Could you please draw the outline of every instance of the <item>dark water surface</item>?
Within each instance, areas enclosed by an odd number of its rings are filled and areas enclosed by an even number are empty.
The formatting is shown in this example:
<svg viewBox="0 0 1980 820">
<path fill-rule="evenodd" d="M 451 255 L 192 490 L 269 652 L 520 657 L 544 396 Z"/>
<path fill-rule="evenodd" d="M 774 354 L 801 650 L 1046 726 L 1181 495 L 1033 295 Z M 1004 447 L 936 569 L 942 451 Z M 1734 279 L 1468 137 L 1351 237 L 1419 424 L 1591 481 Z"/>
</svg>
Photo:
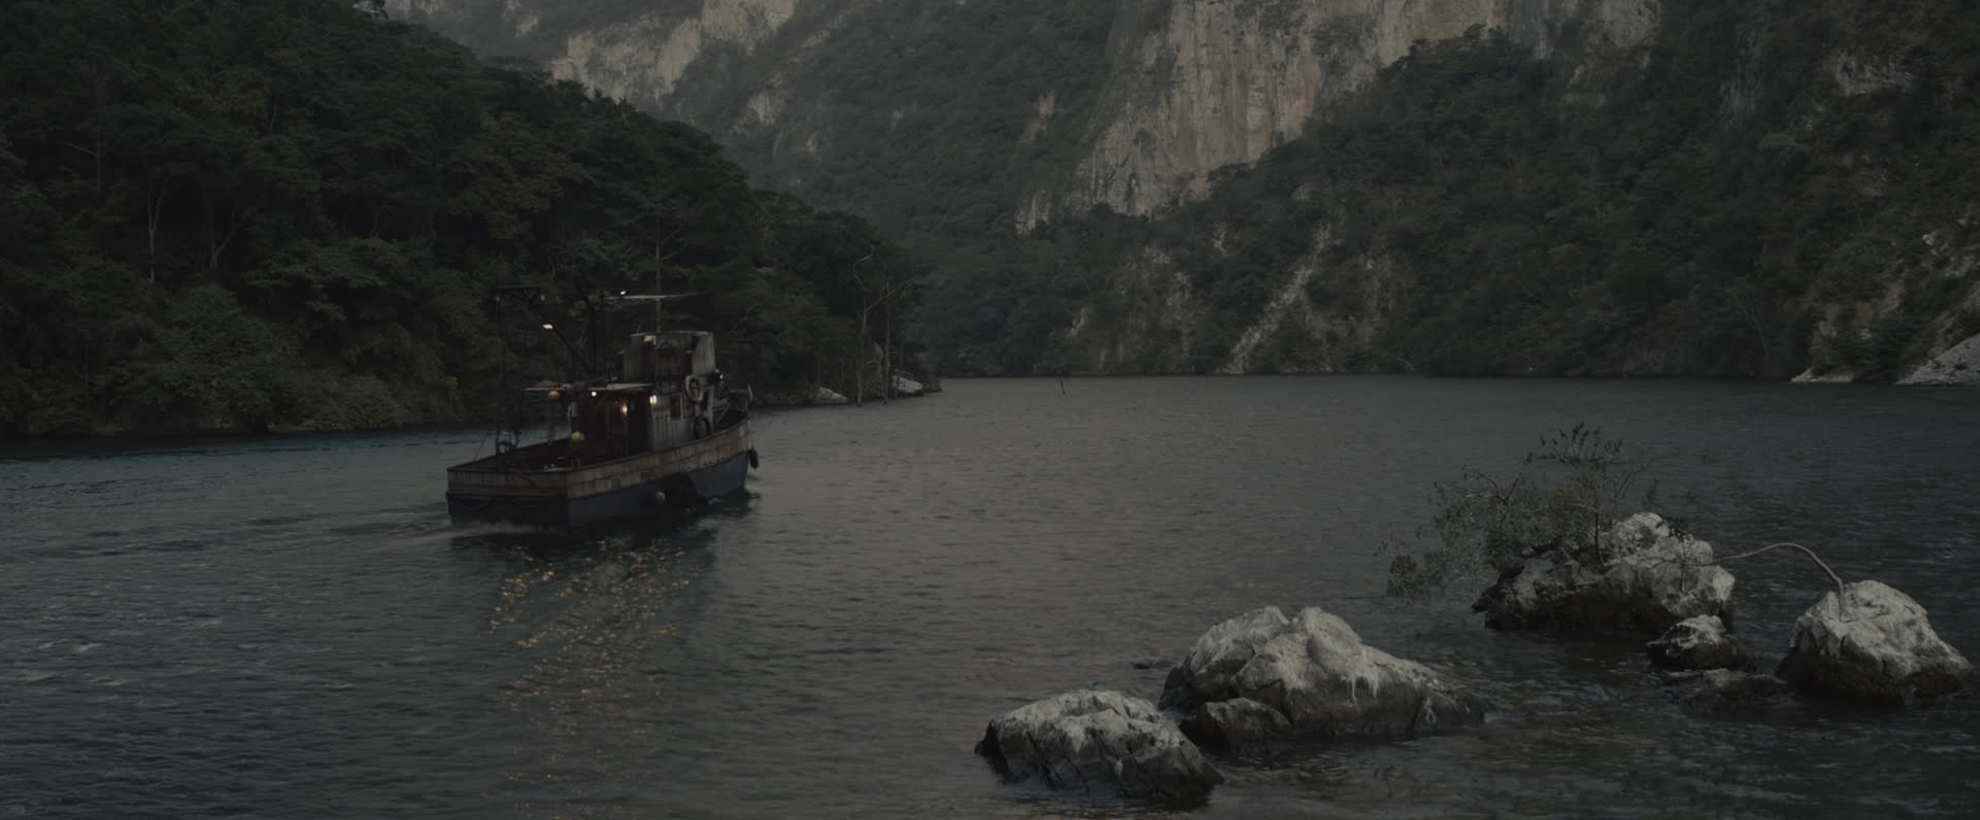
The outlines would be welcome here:
<svg viewBox="0 0 1980 820">
<path fill-rule="evenodd" d="M 1321 605 L 1347 618 L 1370 643 L 1473 683 L 1500 707 L 1487 726 L 1403 742 L 1323 746 L 1269 760 L 1221 760 L 1228 778 L 1200 817 L 1980 817 L 1980 710 L 1973 701 L 1905 713 L 1806 704 L 1742 718 L 1689 717 L 1658 696 L 1636 646 L 1490 634 L 1455 601 L 1403 603 L 1382 599 L 1386 560 L 1372 548 L 1421 519 L 1427 487 L 1467 464 L 1504 466 L 1546 432 L 1584 419 L 1651 448 L 1672 513 L 1725 552 L 1788 537 L 1816 547 L 1846 578 L 1881 578 L 1921 601 L 1948 642 L 1979 654 L 1980 393 L 1711 383 L 1252 377 L 985 382 L 952 382 L 946 395 L 883 406 L 778 413 L 761 418 L 750 496 L 675 526 L 610 527 L 569 535 L 447 525 L 442 467 L 475 455 L 482 432 L 110 445 L 8 445 L 0 465 L 0 817 L 1040 817 L 1138 814 L 997 782 L 971 750 L 988 718 L 1029 700 L 1089 684 L 1155 697 L 1163 674 L 1134 662 L 1179 658 L 1209 625 L 1260 604 Z M 1737 568 L 1743 633 L 1772 654 L 1826 580 L 1810 566 L 1779 552 Z"/>
</svg>

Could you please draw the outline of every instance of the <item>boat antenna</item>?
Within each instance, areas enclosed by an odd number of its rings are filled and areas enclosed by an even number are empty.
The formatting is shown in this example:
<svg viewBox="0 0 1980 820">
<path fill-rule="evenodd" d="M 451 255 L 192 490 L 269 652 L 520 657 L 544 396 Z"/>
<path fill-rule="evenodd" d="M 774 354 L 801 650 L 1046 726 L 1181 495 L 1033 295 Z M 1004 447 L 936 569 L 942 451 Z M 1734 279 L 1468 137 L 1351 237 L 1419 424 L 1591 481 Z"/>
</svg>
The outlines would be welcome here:
<svg viewBox="0 0 1980 820">
<path fill-rule="evenodd" d="M 661 261 L 666 258 L 659 255 L 659 247 L 664 240 L 659 239 L 659 219 L 655 216 L 653 230 L 653 295 L 660 295 L 667 292 L 659 286 L 659 276 L 665 267 Z M 662 329 L 661 322 L 665 318 L 667 299 L 653 299 L 653 335 L 657 336 Z"/>
</svg>

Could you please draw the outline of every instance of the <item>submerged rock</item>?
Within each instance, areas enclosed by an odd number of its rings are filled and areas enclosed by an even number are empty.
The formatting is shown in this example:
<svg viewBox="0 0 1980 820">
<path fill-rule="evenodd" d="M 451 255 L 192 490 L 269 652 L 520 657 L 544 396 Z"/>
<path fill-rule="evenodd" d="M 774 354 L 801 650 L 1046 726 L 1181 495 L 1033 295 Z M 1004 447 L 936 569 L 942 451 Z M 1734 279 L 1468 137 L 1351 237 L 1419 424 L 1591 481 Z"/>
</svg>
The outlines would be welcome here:
<svg viewBox="0 0 1980 820">
<path fill-rule="evenodd" d="M 977 749 L 1005 779 L 1016 780 L 1037 776 L 1053 787 L 1170 803 L 1201 802 L 1222 778 L 1167 716 L 1147 701 L 1110 691 L 1081 690 L 1029 704 L 991 721 Z"/>
<path fill-rule="evenodd" d="M 1220 623 L 1199 638 L 1186 659 L 1169 672 L 1160 704 L 1185 713 L 1184 732 L 1209 748 L 1227 749 L 1304 736 L 1397 736 L 1481 718 L 1486 705 L 1482 699 L 1461 694 L 1421 664 L 1397 658 L 1365 644 L 1343 620 L 1316 607 L 1306 608 L 1291 620 L 1269 605 Z"/>
<path fill-rule="evenodd" d="M 1682 707 L 1691 712 L 1724 712 L 1750 710 L 1777 702 L 1791 693 L 1791 687 L 1786 681 L 1772 675 L 1756 674 L 1726 669 L 1712 669 L 1668 673 L 1664 679 L 1671 695 Z"/>
<path fill-rule="evenodd" d="M 1677 533 L 1659 515 L 1644 512 L 1619 522 L 1600 536 L 1600 551 L 1606 561 L 1600 566 L 1586 566 L 1557 548 L 1535 557 L 1506 574 L 1481 594 L 1473 609 L 1487 613 L 1487 625 L 1496 629 L 1553 629 L 1569 632 L 1657 635 L 1686 618 L 1710 614 L 1729 624 L 1733 613 L 1733 575 L 1720 566 L 1704 566 L 1714 558 L 1710 543 Z"/>
<path fill-rule="evenodd" d="M 1751 649 L 1729 634 L 1720 619 L 1713 615 L 1702 615 L 1689 618 L 1674 625 L 1660 637 L 1645 644 L 1651 662 L 1661 668 L 1681 670 L 1710 669 L 1735 669 L 1744 667 L 1752 661 Z"/>
<path fill-rule="evenodd" d="M 1776 674 L 1801 690 L 1809 693 L 1896 704 L 1908 704 L 1957 693 L 1973 685 L 1973 665 L 1957 650 L 1939 638 L 1931 626 L 1925 610 L 1906 594 L 1877 581 L 1863 581 L 1845 586 L 1842 596 L 1828 591 L 1795 622 L 1788 652 Z"/>
</svg>

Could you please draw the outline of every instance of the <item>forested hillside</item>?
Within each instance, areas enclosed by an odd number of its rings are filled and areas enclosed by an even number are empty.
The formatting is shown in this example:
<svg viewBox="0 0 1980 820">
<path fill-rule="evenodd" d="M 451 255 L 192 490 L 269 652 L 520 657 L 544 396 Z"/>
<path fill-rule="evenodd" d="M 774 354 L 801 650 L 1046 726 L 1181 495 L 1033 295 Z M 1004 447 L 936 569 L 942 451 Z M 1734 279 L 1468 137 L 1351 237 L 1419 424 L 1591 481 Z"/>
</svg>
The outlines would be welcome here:
<svg viewBox="0 0 1980 820">
<path fill-rule="evenodd" d="M 1096 294 L 1042 362 L 1048 370 L 1412 370 L 1460 374 L 1612 374 L 1789 377 L 1805 370 L 1887 382 L 1926 356 L 1980 331 L 1980 242 L 1974 196 L 1980 181 L 1980 21 L 1963 2 L 1739 4 L 1670 0 L 1651 46 L 1606 57 L 1575 52 L 1572 39 L 1547 60 L 1488 31 L 1420 46 L 1308 132 L 1251 167 L 1227 172 L 1211 195 L 1155 222 L 1136 254 L 1085 284 Z M 1172 320 L 1108 294 L 1138 281 L 1187 308 Z"/>
<path fill-rule="evenodd" d="M 902 339 L 917 320 L 920 271 L 864 220 L 754 189 L 707 135 L 662 121 L 521 64 L 491 64 L 423 29 L 385 19 L 380 5 L 318 0 L 20 0 L 0 7 L 0 434 L 250 429 L 309 422 L 321 429 L 371 428 L 487 416 L 507 388 L 497 376 L 561 375 L 564 347 L 532 319 L 497 326 L 492 285 L 539 284 L 578 349 L 610 349 L 647 314 L 611 307 L 606 294 L 650 288 L 657 266 L 669 290 L 701 293 L 673 308 L 673 324 L 716 330 L 727 368 L 764 394 L 818 382 L 843 387 L 862 348 L 856 316 L 883 292 L 898 294 L 871 315 L 870 339 Z M 594 338 L 574 336 L 601 315 Z"/>
<path fill-rule="evenodd" d="M 870 216 L 941 270 L 930 280 L 926 337 L 952 373 L 1409 370 L 1441 373 L 1634 374 L 1786 378 L 1804 371 L 1881 382 L 1980 329 L 1980 238 L 1970 225 L 1980 99 L 1978 15 L 1962 0 L 1821 0 L 1718 3 L 1701 0 L 1494 0 L 1431 4 L 1394 0 L 1117 0 L 1068 6 L 1028 0 L 944 3 L 921 0 L 606 0 L 578 5 L 535 0 L 390 0 L 389 5 L 498 53 L 523 53 L 599 88 L 711 128 L 764 183 Z"/>
</svg>

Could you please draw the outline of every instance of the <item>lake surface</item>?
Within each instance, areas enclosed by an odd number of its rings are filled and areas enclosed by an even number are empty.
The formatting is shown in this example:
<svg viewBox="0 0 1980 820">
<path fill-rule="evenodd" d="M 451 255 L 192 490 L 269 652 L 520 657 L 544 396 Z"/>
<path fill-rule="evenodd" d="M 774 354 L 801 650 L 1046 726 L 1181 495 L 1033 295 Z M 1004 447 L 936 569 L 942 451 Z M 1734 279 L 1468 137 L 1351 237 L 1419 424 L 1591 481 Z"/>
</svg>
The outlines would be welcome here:
<svg viewBox="0 0 1980 820">
<path fill-rule="evenodd" d="M 1466 611 L 1467 596 L 1408 603 L 1383 598 L 1387 560 L 1374 547 L 1423 520 L 1429 486 L 1468 465 L 1506 468 L 1545 433 L 1585 420 L 1651 451 L 1668 512 L 1725 553 L 1788 538 L 1813 546 L 1847 579 L 1880 578 L 1918 599 L 1945 640 L 1979 655 L 1980 392 L 1690 382 L 1437 380 L 1394 376 L 956 381 L 939 397 L 762 415 L 749 495 L 682 522 L 546 533 L 446 523 L 443 468 L 487 445 L 482 431 L 139 444 L 5 444 L 0 478 L 0 817 L 1115 817 L 1149 813 L 1000 783 L 971 749 L 995 714 L 1066 689 L 1100 685 L 1154 699 L 1165 673 L 1135 664 L 1179 658 L 1210 625 L 1259 605 L 1320 605 L 1348 619 L 1368 642 L 1468 683 L 1497 704 L 1486 726 L 1405 741 L 1321 745 L 1266 760 L 1218 760 L 1228 780 L 1195 817 L 1980 817 L 1980 709 L 1972 700 L 1910 713 L 1807 703 L 1737 718 L 1686 715 L 1656 691 L 1638 646 L 1491 633 Z M 1791 622 L 1828 583 L 1811 564 L 1782 551 L 1736 566 L 1742 634 L 1777 658 Z"/>
</svg>

